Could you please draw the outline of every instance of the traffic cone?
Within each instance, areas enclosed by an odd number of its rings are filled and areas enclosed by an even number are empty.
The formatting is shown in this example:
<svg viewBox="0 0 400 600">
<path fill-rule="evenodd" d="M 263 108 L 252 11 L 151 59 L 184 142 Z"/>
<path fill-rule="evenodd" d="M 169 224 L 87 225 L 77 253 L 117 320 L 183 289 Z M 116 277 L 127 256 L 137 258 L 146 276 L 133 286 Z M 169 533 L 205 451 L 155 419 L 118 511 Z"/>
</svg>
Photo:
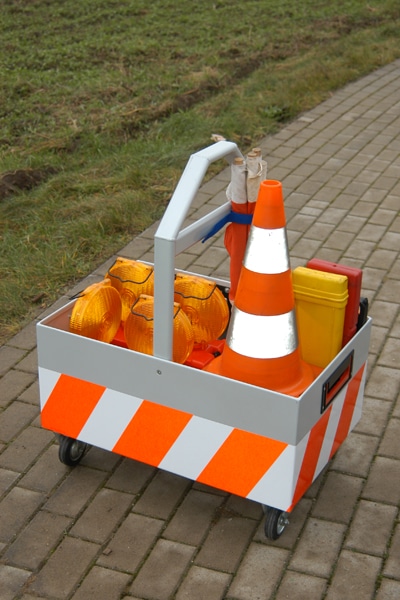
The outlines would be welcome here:
<svg viewBox="0 0 400 600">
<path fill-rule="evenodd" d="M 283 200 L 282 186 L 279 181 L 266 180 L 261 183 L 243 264 L 241 271 L 224 349 L 221 355 L 204 369 L 227 377 L 297 397 L 310 385 L 315 377 L 312 367 L 301 360 L 298 342 L 294 298 L 291 275 Z"/>
<path fill-rule="evenodd" d="M 248 236 L 248 226 L 240 223 L 231 222 L 226 228 L 224 238 L 224 244 L 230 256 L 230 283 L 229 298 L 232 303 L 234 300 L 238 282 L 240 275 L 241 267 L 246 248 Z M 231 182 L 227 190 L 227 197 L 231 203 L 231 209 L 234 213 L 243 214 L 248 214 L 248 206 L 246 190 L 246 166 L 243 158 L 236 158 L 231 166 Z"/>
</svg>

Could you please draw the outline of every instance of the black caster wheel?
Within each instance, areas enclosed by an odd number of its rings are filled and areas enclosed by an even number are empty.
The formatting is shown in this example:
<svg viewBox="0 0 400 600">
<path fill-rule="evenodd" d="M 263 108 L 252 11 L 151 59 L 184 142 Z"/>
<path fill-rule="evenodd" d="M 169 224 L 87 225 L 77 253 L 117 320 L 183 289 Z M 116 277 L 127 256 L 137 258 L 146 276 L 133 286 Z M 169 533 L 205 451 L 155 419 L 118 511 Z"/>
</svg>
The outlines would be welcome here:
<svg viewBox="0 0 400 600">
<path fill-rule="evenodd" d="M 74 466 L 78 464 L 84 455 L 87 449 L 87 444 L 66 436 L 59 436 L 59 460 L 64 464 L 68 466 Z"/>
<path fill-rule="evenodd" d="M 287 515 L 285 512 L 275 508 L 269 508 L 266 513 L 264 529 L 265 534 L 268 539 L 275 540 L 279 538 L 282 534 L 289 522 Z"/>
</svg>

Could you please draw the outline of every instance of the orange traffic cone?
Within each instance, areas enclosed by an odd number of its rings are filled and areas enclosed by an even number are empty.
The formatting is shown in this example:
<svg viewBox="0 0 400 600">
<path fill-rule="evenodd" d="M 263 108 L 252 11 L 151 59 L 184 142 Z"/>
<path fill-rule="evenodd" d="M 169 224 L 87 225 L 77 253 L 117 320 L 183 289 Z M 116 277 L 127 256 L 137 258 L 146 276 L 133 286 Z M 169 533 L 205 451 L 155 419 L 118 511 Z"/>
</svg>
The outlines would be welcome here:
<svg viewBox="0 0 400 600">
<path fill-rule="evenodd" d="M 283 200 L 282 186 L 279 181 L 266 180 L 261 183 L 249 237 L 223 353 L 205 369 L 224 376 L 293 396 L 298 396 L 310 385 L 314 378 L 312 367 L 301 360 L 298 342 L 294 298 L 291 275 Z"/>
<path fill-rule="evenodd" d="M 227 196 L 231 203 L 232 213 L 253 215 L 260 183 L 266 177 L 267 167 L 267 163 L 262 158 L 260 148 L 255 148 L 247 156 L 246 162 L 241 158 L 235 158 L 231 166 L 231 182 L 227 190 Z M 236 291 L 247 243 L 250 228 L 250 224 L 246 225 L 242 223 L 234 221 L 228 225 L 225 232 L 224 243 L 230 257 L 230 279 L 229 300 L 234 303 Z"/>
<path fill-rule="evenodd" d="M 230 256 L 230 285 L 229 298 L 232 303 L 234 300 L 242 263 L 246 248 L 248 236 L 248 226 L 238 223 L 232 222 L 227 227 L 225 231 L 224 242 L 226 248 Z M 231 183 L 228 187 L 227 192 L 227 196 L 231 203 L 233 213 L 248 214 L 248 207 L 246 191 L 246 166 L 243 158 L 236 158 L 231 166 L 232 178 Z"/>
</svg>

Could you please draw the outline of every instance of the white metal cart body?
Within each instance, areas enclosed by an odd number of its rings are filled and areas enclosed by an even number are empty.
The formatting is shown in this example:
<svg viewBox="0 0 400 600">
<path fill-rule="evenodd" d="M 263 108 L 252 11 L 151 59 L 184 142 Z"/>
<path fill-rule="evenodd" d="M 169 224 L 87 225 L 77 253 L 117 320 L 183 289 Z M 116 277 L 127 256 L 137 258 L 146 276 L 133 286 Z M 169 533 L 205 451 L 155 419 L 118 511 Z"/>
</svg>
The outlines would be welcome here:
<svg viewBox="0 0 400 600">
<path fill-rule="evenodd" d="M 151 356 L 69 333 L 69 319 L 74 301 L 42 320 L 37 327 L 40 393 L 42 426 L 62 435 L 123 455 L 289 513 L 330 459 L 361 417 L 371 325 L 370 318 L 301 396 L 296 398 L 190 367 L 172 362 L 172 311 L 175 256 L 203 238 L 214 224 L 230 211 L 229 202 L 181 231 L 184 220 L 210 163 L 224 157 L 230 162 L 241 153 L 232 142 L 220 142 L 191 157 L 155 235 L 155 260 L 154 356 Z M 229 281 L 216 280 L 219 285 L 229 287 Z"/>
</svg>

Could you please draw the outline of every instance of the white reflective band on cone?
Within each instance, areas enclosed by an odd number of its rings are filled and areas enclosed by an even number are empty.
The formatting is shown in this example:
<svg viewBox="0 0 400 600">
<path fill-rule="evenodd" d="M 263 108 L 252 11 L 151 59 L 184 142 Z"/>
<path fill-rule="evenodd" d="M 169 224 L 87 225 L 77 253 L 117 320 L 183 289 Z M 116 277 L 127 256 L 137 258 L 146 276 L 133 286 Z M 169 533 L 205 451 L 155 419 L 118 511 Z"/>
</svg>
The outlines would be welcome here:
<svg viewBox="0 0 400 600">
<path fill-rule="evenodd" d="M 270 359 L 283 357 L 295 351 L 298 345 L 295 310 L 280 315 L 268 316 L 253 315 L 246 313 L 235 307 L 232 316 L 226 342 L 230 349 L 246 357 L 262 359 Z"/>
<path fill-rule="evenodd" d="M 262 274 L 276 274 L 285 272 L 290 269 L 290 264 L 288 250 L 288 244 L 286 228 L 270 229 L 265 229 L 252 226 L 250 230 L 245 257 L 243 264 L 248 270 Z"/>
</svg>

